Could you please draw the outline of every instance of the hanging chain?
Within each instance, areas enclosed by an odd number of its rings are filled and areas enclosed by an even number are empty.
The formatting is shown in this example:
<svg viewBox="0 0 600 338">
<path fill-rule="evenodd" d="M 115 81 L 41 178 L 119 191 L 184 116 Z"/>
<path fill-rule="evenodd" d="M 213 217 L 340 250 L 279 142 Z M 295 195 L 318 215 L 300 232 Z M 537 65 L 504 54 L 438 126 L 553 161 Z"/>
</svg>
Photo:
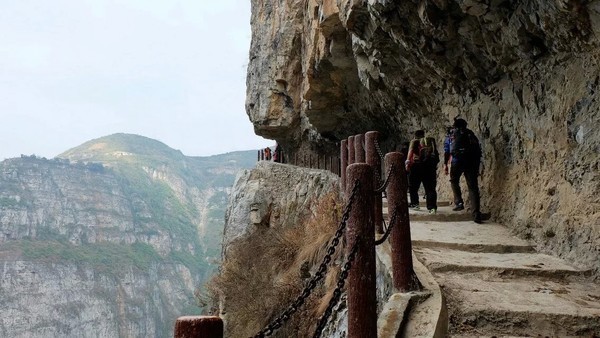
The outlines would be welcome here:
<svg viewBox="0 0 600 338">
<path fill-rule="evenodd" d="M 388 171 L 385 182 L 384 181 L 381 187 L 375 189 L 376 194 L 377 193 L 381 193 L 384 192 L 387 187 L 388 184 L 393 172 L 394 167 L 393 163 L 388 170 Z"/>
<path fill-rule="evenodd" d="M 387 232 L 387 224 L 383 218 L 382 221 L 383 225 L 382 226 L 384 230 L 384 232 Z"/>
<path fill-rule="evenodd" d="M 398 213 L 399 208 L 395 208 L 392 216 L 389 223 L 389 227 L 387 227 L 386 231 L 384 234 L 380 239 L 375 241 L 376 246 L 384 243 L 387 239 L 390 234 L 392 229 L 396 222 L 396 219 L 399 213 L 399 211 Z"/>
<path fill-rule="evenodd" d="M 327 252 L 315 274 L 308 283 L 302 292 L 282 314 L 274 320 L 261 331 L 254 336 L 254 338 L 261 338 L 269 336 L 282 326 L 299 308 L 311 294 L 316 287 L 318 282 L 324 277 L 328 265 L 331 261 L 337 245 L 338 245 L 346 227 L 347 221 L 349 219 L 352 206 L 360 185 L 358 180 L 356 180 L 350 196 L 347 203 L 339 226 L 333 238 L 331 243 L 327 249 Z"/>
<path fill-rule="evenodd" d="M 375 147 L 382 163 L 384 162 L 384 156 L 377 139 L 376 138 L 374 142 L 375 146 Z"/>
<path fill-rule="evenodd" d="M 374 142 L 375 148 L 379 156 L 380 160 L 380 166 L 382 162 L 383 164 L 384 162 L 384 156 L 379 144 L 378 139 L 375 139 Z M 378 183 L 381 183 L 381 179 L 379 176 L 380 169 L 378 170 L 376 170 L 376 178 Z M 384 197 L 387 197 L 387 194 L 384 187 L 382 191 Z M 385 186 L 387 186 L 387 182 L 386 181 Z M 388 180 L 389 178 L 389 173 L 388 175 Z M 391 172 L 391 167 L 390 170 Z"/>
<path fill-rule="evenodd" d="M 354 245 L 341 271 L 340 277 L 339 277 L 334 291 L 331 299 L 325 311 L 321 317 L 318 324 L 314 334 L 312 338 L 319 338 L 323 330 L 328 322 L 328 320 L 332 313 L 334 308 L 340 297 L 350 270 L 354 259 L 358 250 L 358 245 L 360 241 L 360 237 L 357 237 Z"/>
</svg>

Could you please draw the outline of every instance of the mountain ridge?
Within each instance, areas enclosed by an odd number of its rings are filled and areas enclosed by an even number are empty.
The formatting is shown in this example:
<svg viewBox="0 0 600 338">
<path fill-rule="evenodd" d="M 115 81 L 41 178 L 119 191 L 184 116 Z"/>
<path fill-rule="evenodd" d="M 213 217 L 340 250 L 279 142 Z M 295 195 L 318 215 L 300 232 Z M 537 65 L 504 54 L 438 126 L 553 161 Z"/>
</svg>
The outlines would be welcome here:
<svg viewBox="0 0 600 338">
<path fill-rule="evenodd" d="M 158 141 L 132 134 L 114 134 L 86 142 L 65 152 L 53 159 L 26 156 L 0 161 L 0 249 L 1 273 L 7 277 L 0 291 L 0 301 L 8 306 L 0 312 L 2 317 L 23 319 L 23 323 L 14 326 L 9 320 L 0 320 L 0 336 L 14 336 L 43 337 L 48 331 L 60 336 L 87 336 L 81 332 L 112 332 L 107 336 L 123 336 L 123 332 L 135 327 L 133 336 L 164 336 L 170 334 L 174 319 L 181 314 L 199 313 L 199 308 L 194 306 L 194 291 L 217 268 L 213 262 L 220 257 L 220 243 L 228 194 L 238 171 L 255 164 L 255 151 L 236 152 L 205 157 L 188 157 Z M 116 304 L 122 304 L 124 311 L 110 310 L 105 321 L 94 318 L 72 318 L 73 308 L 85 308 L 84 314 L 92 317 L 94 305 L 112 310 Z M 20 294 L 38 294 L 43 306 L 26 297 L 13 297 Z M 32 327 L 24 319 L 33 312 L 39 325 Z M 15 276 L 16 271 L 29 271 L 31 275 Z M 81 293 L 71 301 L 65 293 Z M 46 296 L 57 297 L 56 308 L 48 305 L 54 302 Z M 62 290 L 61 285 L 69 285 L 70 289 Z M 44 274 L 43 283 L 38 276 Z"/>
</svg>

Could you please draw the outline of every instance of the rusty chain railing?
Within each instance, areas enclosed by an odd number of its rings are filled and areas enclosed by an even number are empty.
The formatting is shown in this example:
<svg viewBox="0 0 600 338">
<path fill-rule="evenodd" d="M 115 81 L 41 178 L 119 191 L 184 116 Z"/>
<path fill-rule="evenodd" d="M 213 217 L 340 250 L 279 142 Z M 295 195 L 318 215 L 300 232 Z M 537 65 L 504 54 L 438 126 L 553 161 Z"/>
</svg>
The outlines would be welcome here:
<svg viewBox="0 0 600 338">
<path fill-rule="evenodd" d="M 354 259 L 358 250 L 358 245 L 360 240 L 358 237 L 349 255 L 345 264 L 344 264 L 334 290 L 328 306 L 323 314 L 320 319 L 314 334 L 312 338 L 319 338 L 323 330 L 328 322 L 328 319 L 331 315 L 336 304 L 339 300 L 343 289 Z"/>
<path fill-rule="evenodd" d="M 399 208 L 396 208 L 391 218 L 390 217 L 389 226 L 385 231 L 384 235 L 378 240 L 375 241 L 375 245 L 377 246 L 382 244 L 386 241 L 392 230 L 392 229 L 396 222 L 396 220 L 398 213 Z"/>
<path fill-rule="evenodd" d="M 394 167 L 392 164 L 388 170 L 385 181 L 383 182 L 381 186 L 375 189 L 375 193 L 380 193 L 385 192 L 386 187 L 387 188 L 390 178 L 391 177 L 393 172 Z M 380 183 L 379 181 L 378 183 Z"/>
<path fill-rule="evenodd" d="M 384 161 L 384 156 L 379 144 L 378 140 L 376 138 L 374 143 L 376 150 L 379 156 L 381 163 L 385 162 Z"/>
<path fill-rule="evenodd" d="M 311 294 L 316 287 L 318 282 L 324 277 L 328 266 L 344 232 L 349 217 L 352 209 L 352 205 L 360 187 L 360 183 L 356 181 L 347 202 L 341 221 L 322 261 L 314 276 L 310 280 L 301 293 L 284 312 L 253 337 L 256 338 L 268 337 L 276 330 L 280 328 L 299 308 Z"/>
<path fill-rule="evenodd" d="M 384 163 L 384 156 L 378 141 L 376 138 L 374 141 L 375 148 L 380 159 L 380 163 Z M 382 191 L 381 192 L 383 193 L 383 197 L 387 197 L 386 191 L 385 190 L 385 186 L 386 188 L 390 175 L 391 171 L 391 167 L 388 174 L 388 176 L 385 183 L 382 185 L 384 186 Z M 375 170 L 376 178 L 377 183 L 382 184 L 382 180 L 379 176 L 379 170 Z"/>
<path fill-rule="evenodd" d="M 389 153 L 384 157 L 375 132 L 368 132 L 369 150 L 366 149 L 366 140 L 357 144 L 355 156 L 360 157 L 360 161 L 349 168 L 348 181 L 355 181 L 351 190 L 337 229 L 327 246 L 326 253 L 315 273 L 305 285 L 302 291 L 285 310 L 252 338 L 261 338 L 270 336 L 290 319 L 308 299 L 324 278 L 343 235 L 347 234 L 349 243 L 354 243 L 346 258 L 326 309 L 317 323 L 313 338 L 320 338 L 326 326 L 331 324 L 332 313 L 341 311 L 344 306 L 348 305 L 348 336 L 353 337 L 369 337 L 377 335 L 376 314 L 376 276 L 364 267 L 376 264 L 371 260 L 374 247 L 382 244 L 389 238 L 392 245 L 392 271 L 394 287 L 400 290 L 418 290 L 420 286 L 410 262 L 411 255 L 410 225 L 407 218 L 408 214 L 398 205 L 406 206 L 406 183 L 402 179 L 404 170 L 400 152 Z M 389 197 L 395 208 L 388 221 L 389 227 L 383 219 L 373 221 L 376 232 L 384 234 L 377 240 L 373 240 L 371 232 L 373 230 L 367 216 L 373 193 L 379 196 Z M 385 177 L 377 166 L 377 156 L 389 167 Z M 365 256 L 358 254 L 360 242 L 367 245 Z M 214 328 L 222 333 L 222 322 L 218 322 Z M 373 206 L 377 213 L 382 213 L 381 204 Z M 372 290 L 373 294 L 356 292 L 358 290 Z M 360 191 L 360 182 L 363 182 L 364 191 Z M 342 142 L 342 155 L 350 149 L 344 149 Z M 356 260 L 365 264 L 353 265 Z M 347 282 L 350 287 L 344 291 Z M 359 146 L 365 153 L 361 155 Z M 353 206 L 355 210 L 350 216 Z M 345 231 L 348 226 L 351 231 Z"/>
</svg>

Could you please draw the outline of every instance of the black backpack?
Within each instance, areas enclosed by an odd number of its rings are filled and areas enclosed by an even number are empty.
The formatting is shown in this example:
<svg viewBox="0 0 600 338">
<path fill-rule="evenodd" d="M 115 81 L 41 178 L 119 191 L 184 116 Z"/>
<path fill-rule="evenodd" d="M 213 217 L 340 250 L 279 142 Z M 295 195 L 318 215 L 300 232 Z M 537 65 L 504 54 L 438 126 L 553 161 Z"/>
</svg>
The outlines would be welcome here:
<svg viewBox="0 0 600 338">
<path fill-rule="evenodd" d="M 476 137 L 471 130 L 467 129 L 456 128 L 453 133 L 453 137 L 450 148 L 452 156 L 459 160 L 478 160 L 481 156 L 481 149 L 478 141 Z"/>
</svg>

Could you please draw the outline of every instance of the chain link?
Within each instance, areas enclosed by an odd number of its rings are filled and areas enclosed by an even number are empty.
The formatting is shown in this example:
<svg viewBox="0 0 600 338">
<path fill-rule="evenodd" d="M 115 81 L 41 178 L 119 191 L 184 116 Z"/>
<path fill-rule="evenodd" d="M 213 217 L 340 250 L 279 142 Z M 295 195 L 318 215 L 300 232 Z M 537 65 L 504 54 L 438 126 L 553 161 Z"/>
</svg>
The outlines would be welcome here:
<svg viewBox="0 0 600 338">
<path fill-rule="evenodd" d="M 386 179 L 380 187 L 375 189 L 376 194 L 377 193 L 381 193 L 384 192 L 388 185 L 393 172 L 394 167 L 393 163 L 388 170 L 388 172 L 386 176 Z"/>
<path fill-rule="evenodd" d="M 390 220 L 389 225 L 386 230 L 384 234 L 380 239 L 375 241 L 375 246 L 377 246 L 383 244 L 387 239 L 390 234 L 392 229 L 396 222 L 396 219 L 399 213 L 399 211 L 398 213 L 399 208 L 395 208 L 394 212 Z"/>
<path fill-rule="evenodd" d="M 382 164 L 384 161 L 384 156 L 379 144 L 378 140 L 376 138 L 374 142 L 377 152 L 379 155 Z"/>
<path fill-rule="evenodd" d="M 384 164 L 384 156 L 379 144 L 378 139 L 375 139 L 374 142 L 375 148 L 379 156 L 380 160 L 380 166 L 383 162 Z M 381 170 L 376 170 L 376 178 L 378 183 L 381 183 L 381 179 L 379 176 L 379 171 Z M 384 187 L 384 189 L 382 190 L 384 198 L 385 197 L 387 197 L 387 194 Z M 389 178 L 389 173 L 388 175 L 388 180 Z"/>
<path fill-rule="evenodd" d="M 360 241 L 360 237 L 357 237 L 354 245 L 348 257 L 346 262 L 343 267 L 341 273 L 339 277 L 331 299 L 325 311 L 321 317 L 318 324 L 314 334 L 312 338 L 319 338 L 323 330 L 328 322 L 328 320 L 332 313 L 334 308 L 340 297 L 350 270 L 354 259 L 358 250 L 358 245 Z"/>
<path fill-rule="evenodd" d="M 282 326 L 299 308 L 311 294 L 316 287 L 318 282 L 324 277 L 328 266 L 344 232 L 347 222 L 349 218 L 353 203 L 360 186 L 359 180 L 356 180 L 342 216 L 342 219 L 330 244 L 326 251 L 326 254 L 315 274 L 305 287 L 302 292 L 282 314 L 274 320 L 261 331 L 254 336 L 254 338 L 261 338 L 269 336 Z"/>
</svg>

